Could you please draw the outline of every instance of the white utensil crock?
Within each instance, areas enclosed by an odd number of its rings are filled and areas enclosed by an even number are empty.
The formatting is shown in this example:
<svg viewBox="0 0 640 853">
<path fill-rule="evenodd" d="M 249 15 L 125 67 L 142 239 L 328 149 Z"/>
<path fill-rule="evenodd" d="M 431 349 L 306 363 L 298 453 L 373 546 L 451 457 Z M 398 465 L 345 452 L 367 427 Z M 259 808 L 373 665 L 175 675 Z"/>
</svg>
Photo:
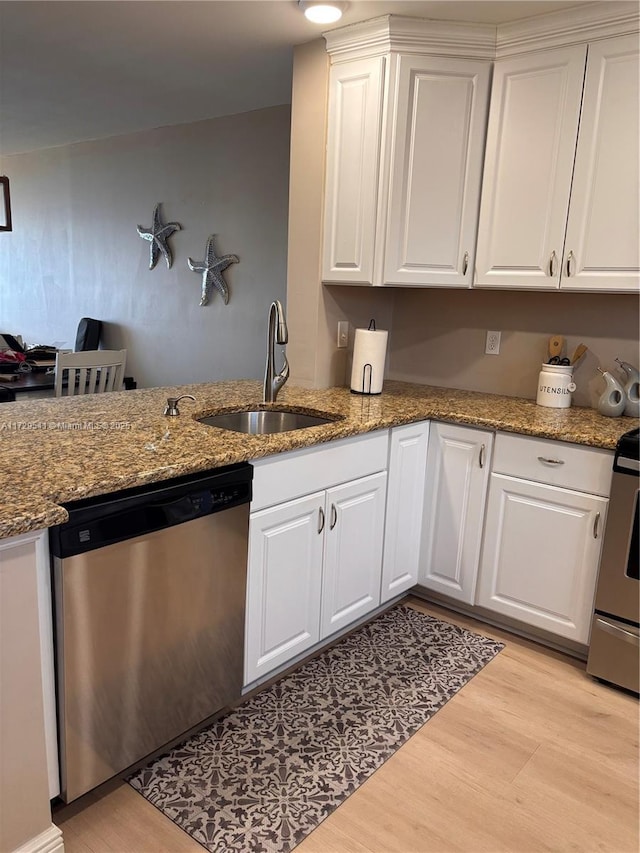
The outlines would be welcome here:
<svg viewBox="0 0 640 853">
<path fill-rule="evenodd" d="M 571 406 L 572 398 L 572 392 L 576 390 L 576 386 L 573 380 L 573 365 L 555 365 L 543 363 L 539 376 L 536 403 L 542 406 L 558 408 L 566 408 Z"/>
</svg>

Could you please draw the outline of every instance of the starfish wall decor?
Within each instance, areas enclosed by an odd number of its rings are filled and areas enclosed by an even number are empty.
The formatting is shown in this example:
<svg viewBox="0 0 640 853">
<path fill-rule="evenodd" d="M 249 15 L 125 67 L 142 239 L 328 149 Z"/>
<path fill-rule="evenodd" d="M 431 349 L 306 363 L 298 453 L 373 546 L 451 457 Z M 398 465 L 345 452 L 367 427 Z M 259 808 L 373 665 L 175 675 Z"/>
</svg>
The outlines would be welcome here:
<svg viewBox="0 0 640 853">
<path fill-rule="evenodd" d="M 200 306 L 206 305 L 209 301 L 211 289 L 215 288 L 221 295 L 225 304 L 228 304 L 229 296 L 228 288 L 222 276 L 222 272 L 232 263 L 238 263 L 240 259 L 235 255 L 229 254 L 218 257 L 215 252 L 214 243 L 214 235 L 210 235 L 207 241 L 204 260 L 199 263 L 188 257 L 188 266 L 192 271 L 202 274 L 202 286 Z"/>
<path fill-rule="evenodd" d="M 148 228 L 138 225 L 137 228 L 138 234 L 145 240 L 150 241 L 150 257 L 149 270 L 154 269 L 161 253 L 164 258 L 168 268 L 171 268 L 173 259 L 171 249 L 167 242 L 170 236 L 178 230 L 181 230 L 182 226 L 176 222 L 163 223 L 161 218 L 159 202 L 154 208 L 152 225 Z"/>
</svg>

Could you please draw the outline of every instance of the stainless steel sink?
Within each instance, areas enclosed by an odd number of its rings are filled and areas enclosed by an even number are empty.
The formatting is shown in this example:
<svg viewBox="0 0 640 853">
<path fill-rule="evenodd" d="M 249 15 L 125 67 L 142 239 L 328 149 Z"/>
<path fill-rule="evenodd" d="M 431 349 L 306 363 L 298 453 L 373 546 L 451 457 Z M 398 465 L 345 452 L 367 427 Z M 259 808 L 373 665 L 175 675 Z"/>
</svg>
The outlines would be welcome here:
<svg viewBox="0 0 640 853">
<path fill-rule="evenodd" d="M 338 417 L 314 415 L 290 410 L 254 410 L 251 411 L 228 412 L 196 419 L 201 423 L 220 428 L 252 435 L 272 434 L 302 429 L 329 423 L 341 419 Z"/>
</svg>

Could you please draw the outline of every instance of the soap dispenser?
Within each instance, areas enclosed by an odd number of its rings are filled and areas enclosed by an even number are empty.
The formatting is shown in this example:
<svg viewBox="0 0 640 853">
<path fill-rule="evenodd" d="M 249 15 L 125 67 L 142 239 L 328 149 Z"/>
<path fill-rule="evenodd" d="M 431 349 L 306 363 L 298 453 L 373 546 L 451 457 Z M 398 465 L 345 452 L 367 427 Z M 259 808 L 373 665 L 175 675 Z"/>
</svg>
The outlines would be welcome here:
<svg viewBox="0 0 640 853">
<path fill-rule="evenodd" d="M 637 418 L 640 416 L 640 373 L 637 368 L 626 362 L 616 358 L 615 360 L 626 375 L 626 380 L 624 384 L 625 402 L 624 415 Z"/>
<path fill-rule="evenodd" d="M 606 383 L 606 387 L 604 392 L 600 398 L 597 405 L 597 410 L 603 415 L 609 417 L 621 417 L 624 411 L 626 402 L 626 396 L 623 387 L 611 372 L 605 371 L 598 367 L 597 370 L 603 377 Z"/>
</svg>

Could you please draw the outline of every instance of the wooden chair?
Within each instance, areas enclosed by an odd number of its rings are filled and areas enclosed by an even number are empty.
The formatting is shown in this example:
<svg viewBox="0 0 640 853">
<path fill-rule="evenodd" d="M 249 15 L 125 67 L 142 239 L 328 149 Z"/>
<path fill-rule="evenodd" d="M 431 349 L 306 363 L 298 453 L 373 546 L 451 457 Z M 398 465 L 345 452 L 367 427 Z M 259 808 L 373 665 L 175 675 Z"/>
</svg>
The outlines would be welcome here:
<svg viewBox="0 0 640 853">
<path fill-rule="evenodd" d="M 55 397 L 99 393 L 116 390 L 122 390 L 126 360 L 126 350 L 115 351 L 111 350 L 97 350 L 69 353 L 57 353 L 55 371 Z M 67 379 L 66 392 L 63 386 L 63 378 Z"/>
</svg>

